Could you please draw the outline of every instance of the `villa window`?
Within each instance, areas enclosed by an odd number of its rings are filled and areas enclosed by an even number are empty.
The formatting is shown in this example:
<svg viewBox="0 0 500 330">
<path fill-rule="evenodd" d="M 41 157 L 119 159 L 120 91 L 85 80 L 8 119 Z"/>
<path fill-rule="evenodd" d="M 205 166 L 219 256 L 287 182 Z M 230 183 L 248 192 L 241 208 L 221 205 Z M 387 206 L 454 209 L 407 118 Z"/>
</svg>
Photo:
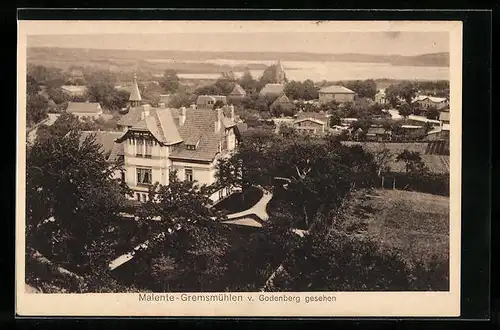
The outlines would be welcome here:
<svg viewBox="0 0 500 330">
<path fill-rule="evenodd" d="M 145 143 L 145 152 L 144 157 L 147 158 L 151 158 L 152 156 L 152 149 L 153 141 L 151 140 L 146 140 Z"/>
<path fill-rule="evenodd" d="M 221 191 L 220 189 L 218 195 L 219 193 L 219 199 L 222 199 L 224 197 L 222 188 Z"/>
<path fill-rule="evenodd" d="M 193 182 L 193 170 L 188 168 L 186 168 L 185 171 L 185 181 L 191 182 L 192 180 Z"/>
<path fill-rule="evenodd" d="M 152 182 L 152 169 L 144 168 L 137 168 L 137 184 L 140 185 L 150 185 Z"/>
<path fill-rule="evenodd" d="M 143 155 L 144 144 L 144 140 L 140 139 L 138 139 L 136 145 L 136 157 L 142 157 Z"/>
</svg>

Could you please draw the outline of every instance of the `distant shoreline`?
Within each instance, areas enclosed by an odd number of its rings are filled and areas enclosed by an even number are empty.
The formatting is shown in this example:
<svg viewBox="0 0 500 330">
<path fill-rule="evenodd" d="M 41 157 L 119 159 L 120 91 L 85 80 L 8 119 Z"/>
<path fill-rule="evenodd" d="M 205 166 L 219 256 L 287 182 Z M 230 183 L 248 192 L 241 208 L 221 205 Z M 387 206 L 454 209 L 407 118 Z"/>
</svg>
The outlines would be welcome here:
<svg viewBox="0 0 500 330">
<path fill-rule="evenodd" d="M 449 53 L 443 53 L 425 54 L 410 56 L 349 53 L 335 54 L 308 53 L 304 52 L 299 53 L 263 52 L 211 52 L 189 51 L 162 50 L 158 51 L 140 50 L 117 50 L 74 48 L 40 47 L 28 47 L 27 53 L 29 57 L 67 57 L 93 59 L 108 59 L 111 57 L 118 60 L 132 60 L 139 61 L 147 58 L 148 60 L 175 59 L 191 61 L 202 61 L 218 59 L 225 60 L 274 61 L 279 59 L 283 61 L 322 61 L 345 62 L 370 63 L 389 63 L 395 66 L 414 66 L 445 67 L 449 67 Z"/>
</svg>

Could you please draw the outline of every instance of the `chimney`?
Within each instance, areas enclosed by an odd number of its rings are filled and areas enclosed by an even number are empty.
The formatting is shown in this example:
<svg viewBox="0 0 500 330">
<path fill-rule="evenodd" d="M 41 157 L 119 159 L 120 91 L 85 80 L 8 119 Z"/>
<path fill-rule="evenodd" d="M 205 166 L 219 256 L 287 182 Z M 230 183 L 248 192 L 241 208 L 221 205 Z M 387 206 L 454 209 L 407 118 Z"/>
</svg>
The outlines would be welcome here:
<svg viewBox="0 0 500 330">
<path fill-rule="evenodd" d="M 186 117 L 186 107 L 181 107 L 181 112 L 179 116 L 179 126 L 181 126 L 185 123 Z"/>
<path fill-rule="evenodd" d="M 233 120 L 235 120 L 234 105 L 231 104 L 229 107 L 230 112 L 230 116 L 231 120 L 235 121 Z"/>
<path fill-rule="evenodd" d="M 216 109 L 217 114 L 216 118 L 215 127 L 215 132 L 219 132 L 221 128 L 221 123 L 223 114 L 223 110 L 220 108 L 218 109 Z"/>
<path fill-rule="evenodd" d="M 141 119 L 144 119 L 149 116 L 150 112 L 150 108 L 151 108 L 149 104 L 145 104 L 144 106 L 143 104 L 143 111 L 141 113 Z"/>
<path fill-rule="evenodd" d="M 165 103 L 161 102 L 159 103 L 158 104 L 159 108 L 163 108 L 161 109 L 165 108 Z"/>
</svg>

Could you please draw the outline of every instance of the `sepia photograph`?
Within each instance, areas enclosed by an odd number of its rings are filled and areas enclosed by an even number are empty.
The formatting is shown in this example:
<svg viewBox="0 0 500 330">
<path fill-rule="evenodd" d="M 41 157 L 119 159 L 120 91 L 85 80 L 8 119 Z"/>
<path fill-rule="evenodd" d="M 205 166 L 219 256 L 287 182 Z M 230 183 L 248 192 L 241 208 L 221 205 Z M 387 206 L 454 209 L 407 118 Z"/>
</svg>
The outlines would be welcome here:
<svg viewBox="0 0 500 330">
<path fill-rule="evenodd" d="M 460 311 L 460 200 L 462 27 L 460 22 L 384 21 L 19 21 L 16 255 L 17 312 L 22 315 L 225 316 L 458 316 Z"/>
</svg>

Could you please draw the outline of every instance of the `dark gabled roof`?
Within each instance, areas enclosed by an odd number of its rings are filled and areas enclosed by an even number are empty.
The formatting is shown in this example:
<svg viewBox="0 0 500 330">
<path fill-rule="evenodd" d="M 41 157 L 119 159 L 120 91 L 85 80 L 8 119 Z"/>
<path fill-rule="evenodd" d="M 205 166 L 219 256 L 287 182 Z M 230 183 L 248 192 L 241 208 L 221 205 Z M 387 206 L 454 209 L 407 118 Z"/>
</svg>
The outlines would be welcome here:
<svg viewBox="0 0 500 330">
<path fill-rule="evenodd" d="M 238 84 L 235 84 L 235 85 L 232 91 L 229 95 L 232 96 L 245 96 L 246 94 L 245 90 Z"/>
<path fill-rule="evenodd" d="M 215 124 L 217 120 L 217 111 L 209 109 L 190 109 L 186 109 L 186 119 L 183 125 L 179 128 L 179 132 L 184 142 L 175 146 L 169 158 L 195 160 L 211 162 L 217 154 L 219 149 L 219 144 L 222 140 L 225 132 L 225 128 L 233 127 L 237 124 L 225 117 L 221 118 L 221 128 L 219 132 L 215 132 Z M 195 150 L 190 150 L 186 148 L 186 143 L 193 145 L 199 142 Z"/>
<path fill-rule="evenodd" d="M 272 103 L 270 107 L 272 108 L 278 105 L 279 103 L 280 105 L 287 104 L 291 104 L 291 103 L 288 97 L 283 93 L 284 94 L 279 95 Z"/>
<path fill-rule="evenodd" d="M 108 161 L 116 161 L 119 156 L 123 156 L 123 145 L 120 143 L 116 143 L 115 140 L 122 136 L 123 132 L 103 131 L 82 131 L 80 138 L 80 143 L 82 143 L 87 137 L 91 135 L 95 135 L 96 141 L 102 146 L 101 150 L 106 156 Z"/>
<path fill-rule="evenodd" d="M 69 102 L 66 111 L 68 113 L 89 113 L 96 114 L 101 112 L 102 110 L 99 103 L 95 102 Z"/>
</svg>

